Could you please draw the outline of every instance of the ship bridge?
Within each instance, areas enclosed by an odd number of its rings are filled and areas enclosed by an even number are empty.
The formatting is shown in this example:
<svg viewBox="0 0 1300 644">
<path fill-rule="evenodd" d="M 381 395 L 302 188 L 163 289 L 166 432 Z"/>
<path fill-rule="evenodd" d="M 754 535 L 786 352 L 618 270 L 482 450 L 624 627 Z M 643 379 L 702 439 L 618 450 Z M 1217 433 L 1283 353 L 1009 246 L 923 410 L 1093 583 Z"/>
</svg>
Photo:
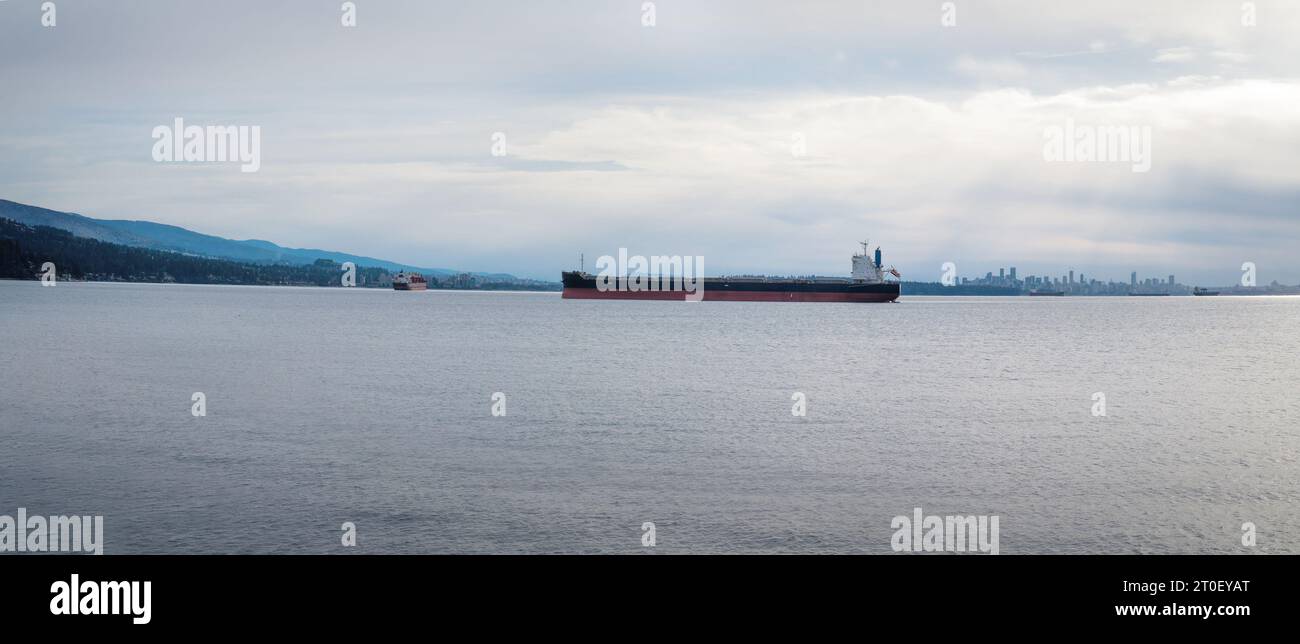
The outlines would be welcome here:
<svg viewBox="0 0 1300 644">
<path fill-rule="evenodd" d="M 852 256 L 852 269 L 851 276 L 854 281 L 872 283 L 881 283 L 885 281 L 881 249 L 877 247 L 872 258 L 869 249 L 869 241 L 861 241 L 862 252 Z M 891 269 L 891 273 L 897 273 Z"/>
</svg>

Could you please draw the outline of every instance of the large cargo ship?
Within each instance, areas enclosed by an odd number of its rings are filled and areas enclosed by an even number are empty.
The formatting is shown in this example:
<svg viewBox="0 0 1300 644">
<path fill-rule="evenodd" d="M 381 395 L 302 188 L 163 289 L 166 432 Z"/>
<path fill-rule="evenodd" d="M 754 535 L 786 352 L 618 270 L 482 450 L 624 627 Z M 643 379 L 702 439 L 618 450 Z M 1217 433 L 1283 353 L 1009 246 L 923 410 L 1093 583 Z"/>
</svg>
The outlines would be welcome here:
<svg viewBox="0 0 1300 644">
<path fill-rule="evenodd" d="M 898 270 L 882 268 L 880 248 L 876 249 L 874 259 L 868 255 L 867 242 L 862 242 L 863 253 L 853 255 L 851 276 L 847 278 L 816 277 L 794 278 L 754 276 L 707 277 L 696 280 L 694 285 L 688 280 L 685 288 L 698 287 L 692 290 L 676 289 L 647 290 L 627 276 L 599 276 L 581 271 L 562 271 L 563 299 L 697 300 L 718 301 L 816 302 L 893 302 L 900 296 L 900 282 L 885 280 L 886 273 L 900 278 Z M 663 284 L 670 283 L 665 276 Z"/>
<path fill-rule="evenodd" d="M 394 290 L 421 291 L 427 289 L 427 280 L 419 273 L 401 271 L 393 277 L 392 283 Z"/>
</svg>

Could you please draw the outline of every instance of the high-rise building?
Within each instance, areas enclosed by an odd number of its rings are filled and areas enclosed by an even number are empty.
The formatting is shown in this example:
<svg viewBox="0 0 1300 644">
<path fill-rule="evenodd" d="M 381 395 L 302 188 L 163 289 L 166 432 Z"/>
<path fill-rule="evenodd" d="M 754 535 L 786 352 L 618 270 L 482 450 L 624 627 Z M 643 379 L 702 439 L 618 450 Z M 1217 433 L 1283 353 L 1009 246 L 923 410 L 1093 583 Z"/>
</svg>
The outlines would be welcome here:
<svg viewBox="0 0 1300 644">
<path fill-rule="evenodd" d="M 1010 279 L 1014 281 L 1015 279 L 1016 281 L 1017 273 L 1016 266 L 1015 268 L 1014 266 L 1010 268 Z"/>
<path fill-rule="evenodd" d="M 1137 284 L 1137 274 L 1135 271 L 1131 273 L 1130 280 L 1130 285 L 1132 286 L 1136 286 Z"/>
<path fill-rule="evenodd" d="M 1004 279 L 1005 277 L 1005 269 L 1000 267 L 999 272 L 999 279 Z"/>
<path fill-rule="evenodd" d="M 1168 284 L 1171 286 L 1175 284 L 1175 276 L 1171 274 L 1171 275 L 1168 276 Z"/>
<path fill-rule="evenodd" d="M 1069 282 L 1067 283 L 1073 284 L 1074 282 L 1074 271 L 1070 269 L 1069 274 Z"/>
</svg>

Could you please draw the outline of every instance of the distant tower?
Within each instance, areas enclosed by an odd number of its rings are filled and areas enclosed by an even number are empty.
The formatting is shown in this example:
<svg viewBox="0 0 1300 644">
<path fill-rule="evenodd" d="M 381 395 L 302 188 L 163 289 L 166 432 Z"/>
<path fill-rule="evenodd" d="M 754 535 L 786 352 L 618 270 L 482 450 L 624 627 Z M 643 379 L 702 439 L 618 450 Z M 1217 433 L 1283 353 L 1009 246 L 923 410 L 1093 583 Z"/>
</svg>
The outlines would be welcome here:
<svg viewBox="0 0 1300 644">
<path fill-rule="evenodd" d="M 1171 286 L 1175 284 L 1175 276 L 1171 274 L 1171 275 L 1168 276 L 1168 284 Z"/>
<path fill-rule="evenodd" d="M 1010 270 L 1009 274 L 1012 281 L 1016 280 L 1017 274 L 1017 270 L 1014 266 L 1010 268 Z"/>
<path fill-rule="evenodd" d="M 1135 271 L 1131 273 L 1130 280 L 1130 285 L 1132 286 L 1136 286 L 1137 284 L 1137 274 Z"/>
<path fill-rule="evenodd" d="M 1075 271 L 1071 270 L 1069 272 L 1069 276 L 1068 283 L 1073 284 L 1074 282 L 1074 272 Z"/>
</svg>

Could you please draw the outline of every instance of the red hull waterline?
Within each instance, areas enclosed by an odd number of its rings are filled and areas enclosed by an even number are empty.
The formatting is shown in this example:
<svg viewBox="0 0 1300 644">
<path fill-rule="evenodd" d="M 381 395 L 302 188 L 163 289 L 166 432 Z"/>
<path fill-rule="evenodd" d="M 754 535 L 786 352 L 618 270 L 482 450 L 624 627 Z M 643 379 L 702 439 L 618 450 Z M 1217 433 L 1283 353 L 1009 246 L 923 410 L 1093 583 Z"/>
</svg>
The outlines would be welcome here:
<svg viewBox="0 0 1300 644">
<path fill-rule="evenodd" d="M 750 292 L 711 290 L 706 288 L 703 292 L 703 301 L 792 302 L 840 302 L 875 303 L 895 301 L 897 294 L 867 293 L 800 292 L 780 291 Z M 681 291 L 604 291 L 588 288 L 563 288 L 562 299 L 600 299 L 685 301 L 688 293 Z"/>
</svg>

